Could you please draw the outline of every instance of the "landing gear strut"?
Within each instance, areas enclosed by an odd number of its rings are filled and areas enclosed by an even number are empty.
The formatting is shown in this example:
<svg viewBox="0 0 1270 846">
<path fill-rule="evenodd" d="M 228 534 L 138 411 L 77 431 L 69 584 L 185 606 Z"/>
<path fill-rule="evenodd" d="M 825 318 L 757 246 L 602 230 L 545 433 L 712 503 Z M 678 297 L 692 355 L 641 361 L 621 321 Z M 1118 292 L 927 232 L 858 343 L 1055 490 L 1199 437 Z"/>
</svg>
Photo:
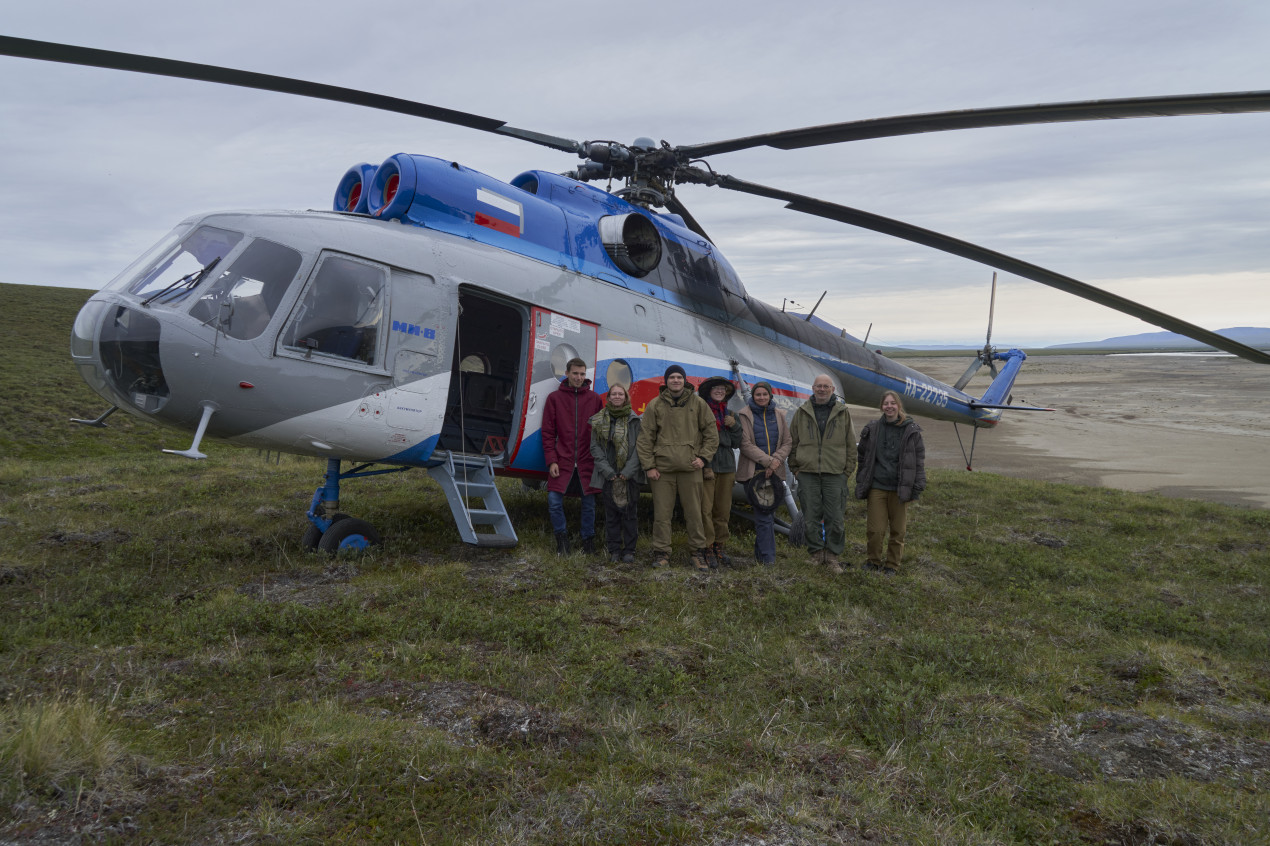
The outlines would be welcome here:
<svg viewBox="0 0 1270 846">
<path fill-rule="evenodd" d="M 302 547 L 308 551 L 320 551 L 330 554 L 348 550 L 359 551 L 381 543 L 381 536 L 371 524 L 339 511 L 339 488 L 341 480 L 345 479 L 405 471 L 405 467 L 363 472 L 369 465 L 362 465 L 346 473 L 340 473 L 340 459 L 328 459 L 327 468 L 322 485 L 317 488 L 306 516 L 310 523 L 301 540 Z"/>
</svg>

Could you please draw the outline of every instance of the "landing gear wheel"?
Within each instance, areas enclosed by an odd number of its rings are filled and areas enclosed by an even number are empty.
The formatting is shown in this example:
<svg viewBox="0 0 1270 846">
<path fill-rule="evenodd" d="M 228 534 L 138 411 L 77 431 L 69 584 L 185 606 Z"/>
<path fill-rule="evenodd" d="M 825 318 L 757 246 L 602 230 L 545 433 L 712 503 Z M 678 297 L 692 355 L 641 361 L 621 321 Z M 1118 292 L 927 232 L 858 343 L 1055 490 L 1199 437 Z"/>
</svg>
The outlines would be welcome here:
<svg viewBox="0 0 1270 846">
<path fill-rule="evenodd" d="M 310 523 L 306 529 L 301 540 L 302 548 L 311 552 L 317 550 L 323 533 L 318 527 Z M 332 525 L 344 519 L 349 519 L 351 516 L 343 513 L 336 513 L 332 521 Z"/>
<path fill-rule="evenodd" d="M 372 525 L 362 520 L 346 516 L 335 522 L 322 535 L 317 547 L 322 551 L 332 555 L 344 551 L 361 551 L 372 545 L 379 545 L 382 539 Z"/>
</svg>

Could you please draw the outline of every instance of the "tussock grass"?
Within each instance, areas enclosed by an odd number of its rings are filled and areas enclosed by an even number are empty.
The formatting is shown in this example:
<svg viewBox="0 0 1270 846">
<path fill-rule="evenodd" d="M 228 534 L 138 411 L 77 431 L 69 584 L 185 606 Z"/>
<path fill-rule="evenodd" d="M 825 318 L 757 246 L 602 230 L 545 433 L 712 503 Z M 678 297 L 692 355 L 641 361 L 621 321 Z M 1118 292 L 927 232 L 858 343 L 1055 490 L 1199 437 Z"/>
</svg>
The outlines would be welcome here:
<svg viewBox="0 0 1270 846">
<path fill-rule="evenodd" d="M 80 797 L 85 787 L 106 786 L 124 753 L 103 709 L 79 695 L 69 699 L 47 699 L 26 703 L 0 706 L 0 771 L 5 775 L 0 781 L 0 789 L 10 801 L 24 794 L 65 796 L 68 790 L 75 789 Z"/>
</svg>

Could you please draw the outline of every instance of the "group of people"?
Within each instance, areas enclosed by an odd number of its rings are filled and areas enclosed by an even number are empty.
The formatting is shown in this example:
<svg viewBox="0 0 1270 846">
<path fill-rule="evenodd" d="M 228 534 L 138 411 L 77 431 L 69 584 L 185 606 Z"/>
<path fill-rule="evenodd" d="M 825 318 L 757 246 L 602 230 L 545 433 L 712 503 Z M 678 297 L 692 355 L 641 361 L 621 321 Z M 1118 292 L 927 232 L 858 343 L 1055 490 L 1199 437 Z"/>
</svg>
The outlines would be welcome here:
<svg viewBox="0 0 1270 846">
<path fill-rule="evenodd" d="M 743 483 L 755 516 L 754 559 L 767 565 L 776 561 L 774 511 L 786 498 L 787 470 L 795 475 L 811 558 L 837 574 L 851 564 L 844 558 L 846 505 L 850 495 L 866 501 L 866 569 L 893 575 L 901 565 L 909 503 L 917 500 L 926 485 L 921 427 L 905 413 L 899 394 L 886 390 L 880 404 L 881 416 L 864 426 L 858 441 L 847 406 L 837 399 L 832 378 L 824 373 L 814 379 L 811 397 L 787 417 L 775 406 L 772 384 L 761 380 L 751 387 L 749 400 L 734 413 L 728 408 L 737 386 L 720 376 L 707 379 L 694 391 L 679 364 L 667 367 L 659 393 L 638 416 L 633 413 L 628 385 L 612 384 L 604 398 L 590 389 L 585 361 L 575 358 L 567 363 L 565 378 L 545 403 L 541 430 L 548 471 L 548 506 L 558 554 L 571 552 L 562 499 L 566 496 L 580 496 L 582 551 L 595 553 L 596 496 L 602 498 L 605 516 L 605 548 L 611 560 L 634 563 L 639 490 L 647 482 L 653 499 L 652 567 L 667 567 L 671 557 L 672 519 L 676 502 L 681 506 L 694 569 L 704 572 L 733 563 L 726 551 L 734 483 Z"/>
</svg>

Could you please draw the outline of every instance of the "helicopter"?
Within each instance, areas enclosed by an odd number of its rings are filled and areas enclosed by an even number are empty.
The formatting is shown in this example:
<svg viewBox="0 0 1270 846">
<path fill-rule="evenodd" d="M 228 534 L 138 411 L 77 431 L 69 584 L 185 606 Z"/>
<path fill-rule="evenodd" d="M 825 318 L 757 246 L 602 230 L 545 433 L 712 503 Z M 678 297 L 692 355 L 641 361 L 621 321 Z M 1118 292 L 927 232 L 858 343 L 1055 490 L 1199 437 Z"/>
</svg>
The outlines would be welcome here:
<svg viewBox="0 0 1270 846">
<path fill-rule="evenodd" d="M 579 167 L 565 174 L 531 169 L 505 182 L 452 161 L 407 152 L 353 165 L 337 176 L 330 210 L 218 212 L 189 216 L 88 300 L 71 328 L 70 355 L 85 382 L 111 405 L 102 415 L 74 422 L 101 427 L 118 410 L 193 434 L 189 447 L 167 452 L 200 460 L 203 438 L 326 460 L 326 473 L 310 500 L 303 546 L 332 553 L 379 543 L 375 527 L 340 510 L 340 486 L 346 480 L 423 468 L 443 487 L 463 541 L 479 546 L 513 547 L 518 539 L 495 486 L 496 475 L 538 482 L 547 476 L 540 429 L 543 405 L 574 357 L 585 361 L 597 391 L 621 382 L 638 412 L 657 393 L 667 364 L 681 364 L 693 385 L 719 375 L 744 387 L 762 379 L 773 385 L 776 405 L 789 410 L 807 398 L 815 375 L 828 372 L 842 401 L 873 407 L 886 389 L 900 392 L 912 414 L 980 429 L 995 426 L 1011 405 L 1011 390 L 1027 355 L 1019 349 L 996 350 L 988 340 L 955 384 L 945 384 L 888 358 L 815 315 L 790 312 L 752 298 L 710 236 L 674 194 L 680 184 L 704 185 L 782 202 L 791 210 L 898 237 L 1053 287 L 1259 363 L 1270 363 L 1267 353 L 1085 283 L 992 250 L 889 218 L 719 173 L 706 159 L 760 146 L 786 150 L 927 132 L 1059 122 L 1270 111 L 1270 91 L 1085 101 L 932 113 L 830 124 L 686 146 L 651 139 L 579 141 L 512 126 L 488 117 L 352 89 L 203 64 L 0 35 L 0 55 L 202 81 L 365 106 L 499 135 L 578 155 Z M 994 378 L 978 398 L 964 389 L 985 364 Z"/>
</svg>

